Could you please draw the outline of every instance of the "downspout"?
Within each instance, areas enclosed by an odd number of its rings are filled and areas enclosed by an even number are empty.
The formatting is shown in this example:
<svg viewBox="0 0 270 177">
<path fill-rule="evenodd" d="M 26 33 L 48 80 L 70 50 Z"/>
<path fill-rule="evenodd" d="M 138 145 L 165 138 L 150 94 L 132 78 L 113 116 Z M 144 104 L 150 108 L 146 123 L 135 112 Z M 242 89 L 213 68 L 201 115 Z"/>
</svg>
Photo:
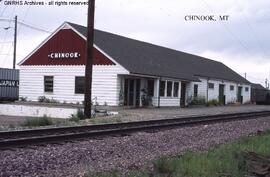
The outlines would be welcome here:
<svg viewBox="0 0 270 177">
<path fill-rule="evenodd" d="M 158 91 L 158 108 L 160 108 L 160 86 L 161 78 L 159 78 L 158 82 L 159 80 L 158 85 L 158 89 L 157 87 Z"/>
</svg>

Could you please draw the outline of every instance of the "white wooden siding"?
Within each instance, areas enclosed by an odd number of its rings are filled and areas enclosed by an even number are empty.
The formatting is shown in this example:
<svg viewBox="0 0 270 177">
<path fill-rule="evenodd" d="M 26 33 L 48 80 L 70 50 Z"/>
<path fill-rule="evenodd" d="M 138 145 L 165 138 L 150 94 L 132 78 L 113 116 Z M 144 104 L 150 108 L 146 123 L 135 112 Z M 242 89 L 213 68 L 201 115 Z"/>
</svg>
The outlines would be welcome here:
<svg viewBox="0 0 270 177">
<path fill-rule="evenodd" d="M 194 93 L 194 85 L 197 84 L 198 86 L 198 95 L 201 96 L 205 97 L 207 100 L 207 95 L 208 97 L 208 101 L 213 100 L 218 100 L 219 98 L 219 84 L 221 84 L 225 85 L 224 95 L 226 96 L 226 104 L 231 103 L 233 103 L 237 101 L 237 96 L 238 86 L 244 87 L 242 89 L 243 103 L 245 103 L 250 102 L 250 98 L 251 94 L 250 89 L 250 85 L 242 84 L 238 84 L 235 82 L 225 81 L 209 79 L 208 83 L 213 83 L 214 85 L 214 89 L 208 89 L 208 96 L 207 93 L 207 89 L 208 85 L 207 83 L 207 79 L 203 78 L 200 78 L 201 82 L 192 82 L 189 84 L 188 85 L 188 98 L 193 97 Z M 231 84 L 233 87 L 234 85 L 234 89 L 232 92 L 230 89 Z M 245 91 L 245 87 L 249 87 L 249 91 L 247 92 Z"/>
<path fill-rule="evenodd" d="M 160 107 L 176 106 L 180 107 L 180 98 L 172 98 L 160 97 Z M 153 96 L 152 101 L 153 106 L 158 106 L 158 97 L 154 97 Z"/>
<path fill-rule="evenodd" d="M 85 66 L 81 65 L 82 66 L 20 66 L 20 84 L 19 93 L 20 97 L 27 97 L 27 100 L 37 101 L 39 96 L 44 96 L 48 98 L 52 98 L 61 102 L 74 103 L 81 102 L 85 99 L 83 94 L 75 94 L 75 76 L 84 76 L 85 72 Z M 92 98 L 97 97 L 97 102 L 102 105 L 106 102 L 109 105 L 113 106 L 117 106 L 119 102 L 120 79 L 118 78 L 118 74 L 129 74 L 126 70 L 120 66 L 116 65 L 94 65 L 93 68 L 92 94 Z M 54 76 L 54 89 L 53 93 L 44 93 L 44 76 Z"/>
</svg>

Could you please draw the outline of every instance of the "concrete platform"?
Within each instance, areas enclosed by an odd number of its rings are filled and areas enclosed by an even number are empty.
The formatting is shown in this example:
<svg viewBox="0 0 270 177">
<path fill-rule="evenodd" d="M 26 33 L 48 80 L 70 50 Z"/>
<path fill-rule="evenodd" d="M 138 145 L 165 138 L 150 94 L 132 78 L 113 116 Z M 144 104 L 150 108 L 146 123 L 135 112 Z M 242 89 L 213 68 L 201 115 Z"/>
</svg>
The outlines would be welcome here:
<svg viewBox="0 0 270 177">
<path fill-rule="evenodd" d="M 235 106 L 227 106 L 205 107 L 183 108 L 151 108 L 129 109 L 123 109 L 113 108 L 120 113 L 117 116 L 123 121 L 137 121 L 144 120 L 159 119 L 163 119 L 177 117 L 186 117 L 190 116 L 209 115 L 219 114 L 234 113 L 247 112 L 258 111 L 270 111 L 270 105 L 239 105 Z"/>
<path fill-rule="evenodd" d="M 254 105 L 240 105 L 236 106 L 228 106 L 206 107 L 184 108 L 140 108 L 136 109 L 132 108 L 114 107 L 97 107 L 100 109 L 106 109 L 110 111 L 114 111 L 120 113 L 117 115 L 105 117 L 97 118 L 94 119 L 108 119 L 115 118 L 119 119 L 123 122 L 134 121 L 148 120 L 157 119 L 161 119 L 192 116 L 222 114 L 231 113 L 249 112 L 256 111 L 266 111 L 264 110 L 270 111 L 270 106 Z M 6 115 L 0 114 L 0 125 L 17 124 L 24 121 L 26 116 L 19 114 L 10 116 Z M 66 108 L 61 107 L 61 108 L 58 107 L 58 114 L 61 118 L 60 108 L 62 111 Z M 72 109 L 74 112 L 78 108 L 72 107 L 74 108 L 68 107 L 68 109 Z M 67 116 L 72 113 L 65 114 Z"/>
</svg>

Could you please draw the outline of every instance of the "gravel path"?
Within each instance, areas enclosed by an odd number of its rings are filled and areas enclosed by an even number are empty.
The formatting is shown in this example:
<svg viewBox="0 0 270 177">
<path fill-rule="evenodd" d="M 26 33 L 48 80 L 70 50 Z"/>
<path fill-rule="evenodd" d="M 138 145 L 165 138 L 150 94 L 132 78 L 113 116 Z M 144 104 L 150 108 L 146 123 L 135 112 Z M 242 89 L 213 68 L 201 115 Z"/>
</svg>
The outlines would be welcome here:
<svg viewBox="0 0 270 177">
<path fill-rule="evenodd" d="M 180 117 L 208 115 L 222 114 L 235 113 L 245 112 L 260 111 L 270 111 L 270 106 L 268 105 L 227 105 L 225 106 L 201 107 L 183 108 L 152 108 L 128 109 L 121 109 L 117 110 L 122 121 L 137 121 L 144 120 L 170 118 L 176 117 Z"/>
<path fill-rule="evenodd" d="M 149 167 L 152 160 L 165 155 L 178 155 L 188 150 L 203 150 L 218 144 L 229 142 L 243 136 L 247 136 L 258 131 L 262 131 L 270 129 L 270 117 L 259 119 L 222 123 L 181 128 L 152 133 L 141 132 L 132 134 L 132 136 L 116 137 L 110 137 L 77 142 L 72 142 L 61 145 L 52 145 L 42 146 L 24 149 L 20 149 L 0 151 L 0 177 L 15 176 L 64 176 L 66 177 L 83 176 L 84 173 L 89 172 L 108 171 L 116 169 L 124 173 L 130 170 L 136 170 L 145 165 Z"/>
<path fill-rule="evenodd" d="M 270 111 L 270 105 L 226 105 L 228 106 L 206 107 L 181 108 L 177 107 L 173 108 L 140 108 L 134 109 L 130 108 L 128 109 L 124 107 L 109 107 L 99 106 L 98 109 L 106 109 L 112 111 L 119 112 L 119 115 L 105 117 L 97 118 L 95 119 L 103 119 L 101 120 L 107 119 L 110 121 L 111 118 L 117 118 L 123 122 L 136 121 L 156 119 L 160 119 L 178 117 L 196 116 L 201 115 L 211 115 L 215 114 L 234 113 L 244 112 L 259 111 Z M 22 116 L 10 116 L 0 115 L 0 130 L 1 126 L 18 125 L 22 123 L 27 118 Z M 29 104 L 34 104 L 32 103 L 26 103 Z"/>
</svg>

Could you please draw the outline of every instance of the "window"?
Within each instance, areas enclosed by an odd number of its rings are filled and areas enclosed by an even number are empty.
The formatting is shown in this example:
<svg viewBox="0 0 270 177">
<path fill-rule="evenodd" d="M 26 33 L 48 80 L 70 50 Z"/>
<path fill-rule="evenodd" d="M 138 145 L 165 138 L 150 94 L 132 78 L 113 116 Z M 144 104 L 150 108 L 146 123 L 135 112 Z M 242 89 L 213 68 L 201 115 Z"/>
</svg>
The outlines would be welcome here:
<svg viewBox="0 0 270 177">
<path fill-rule="evenodd" d="M 167 97 L 171 97 L 172 95 L 172 82 L 171 81 L 167 81 Z"/>
<path fill-rule="evenodd" d="M 249 91 L 249 87 L 245 87 L 245 91 L 248 92 Z"/>
<path fill-rule="evenodd" d="M 234 86 L 232 85 L 230 85 L 230 91 L 234 91 Z"/>
<path fill-rule="evenodd" d="M 208 83 L 208 88 L 210 89 L 214 89 L 214 83 Z"/>
<path fill-rule="evenodd" d="M 85 81 L 85 77 L 75 77 L 75 94 L 84 94 Z"/>
<path fill-rule="evenodd" d="M 174 91 L 173 95 L 174 97 L 178 97 L 179 91 L 179 82 L 174 82 Z"/>
<path fill-rule="evenodd" d="M 198 95 L 198 85 L 196 83 L 194 86 L 194 97 L 197 97 Z"/>
<path fill-rule="evenodd" d="M 161 81 L 160 83 L 160 87 L 159 92 L 160 92 L 160 96 L 165 96 L 165 85 L 166 85 L 165 81 Z"/>
<path fill-rule="evenodd" d="M 53 83 L 54 77 L 52 76 L 44 76 L 44 92 L 53 92 Z"/>
</svg>

